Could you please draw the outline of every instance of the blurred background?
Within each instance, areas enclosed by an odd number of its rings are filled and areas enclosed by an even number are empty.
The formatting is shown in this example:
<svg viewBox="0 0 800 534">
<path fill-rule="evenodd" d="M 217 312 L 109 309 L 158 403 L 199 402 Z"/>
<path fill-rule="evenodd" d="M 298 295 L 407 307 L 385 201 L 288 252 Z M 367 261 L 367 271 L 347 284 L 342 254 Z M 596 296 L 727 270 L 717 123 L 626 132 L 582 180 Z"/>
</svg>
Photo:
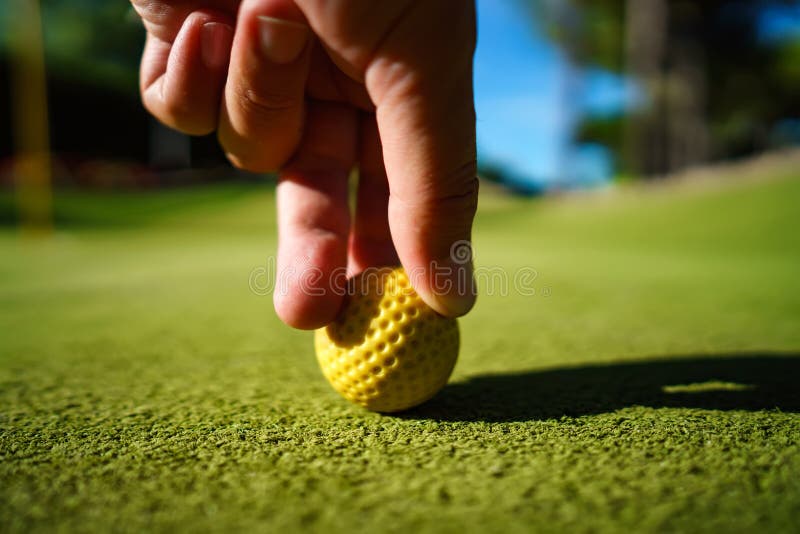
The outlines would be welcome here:
<svg viewBox="0 0 800 534">
<path fill-rule="evenodd" d="M 460 356 L 450 385 L 429 404 L 399 417 L 368 414 L 340 399 L 319 373 L 310 333 L 289 328 L 274 314 L 271 294 L 287 287 L 274 266 L 277 243 L 274 177 L 234 171 L 211 136 L 192 139 L 161 126 L 141 107 L 136 80 L 145 31 L 126 0 L 0 0 L 0 532 L 409 531 L 797 532 L 800 507 L 800 202 L 800 1 L 570 0 L 479 0 L 475 76 L 481 196 L 473 234 L 479 298 L 475 309 L 461 319 Z"/>
<path fill-rule="evenodd" d="M 645 180 L 668 177 L 685 169 L 800 145 L 800 1 L 570 0 L 478 0 L 479 39 L 475 68 L 480 174 L 507 192 L 526 195 L 599 186 L 618 180 Z M 264 180 L 231 169 L 212 136 L 192 139 L 167 129 L 148 116 L 139 102 L 136 71 L 145 33 L 128 2 L 100 0 L 13 0 L 0 3 L 0 185 L 7 193 L 19 185 L 15 202 L 6 194 L 0 208 L 0 220 L 11 224 L 21 216 L 46 221 L 49 215 L 48 187 L 117 189 L 166 187 L 221 180 Z M 27 199 L 27 215 L 14 206 L 22 199 Z"/>
</svg>

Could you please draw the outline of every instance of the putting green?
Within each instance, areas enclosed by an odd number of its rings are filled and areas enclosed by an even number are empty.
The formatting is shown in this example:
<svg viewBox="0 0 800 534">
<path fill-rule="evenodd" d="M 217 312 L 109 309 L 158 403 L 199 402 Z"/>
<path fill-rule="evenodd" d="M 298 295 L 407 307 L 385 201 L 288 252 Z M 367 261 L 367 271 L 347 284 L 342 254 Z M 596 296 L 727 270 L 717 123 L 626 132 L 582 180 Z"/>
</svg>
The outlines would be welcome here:
<svg viewBox="0 0 800 534">
<path fill-rule="evenodd" d="M 429 403 L 399 416 L 376 415 L 346 402 L 328 386 L 316 365 L 311 334 L 280 325 L 263 290 L 275 245 L 273 194 L 269 189 L 242 186 L 132 195 L 63 195 L 59 201 L 60 230 L 48 240 L 25 241 L 9 228 L 0 231 L 0 523 L 4 531 L 100 530 L 107 531 L 290 531 L 302 527 L 317 531 L 567 531 L 796 531 L 800 508 L 800 181 L 796 173 L 775 171 L 775 178 L 716 186 L 668 186 L 591 197 L 522 201 L 486 195 L 477 221 L 475 243 L 483 293 L 474 312 L 461 321 L 462 351 L 450 385 Z"/>
</svg>

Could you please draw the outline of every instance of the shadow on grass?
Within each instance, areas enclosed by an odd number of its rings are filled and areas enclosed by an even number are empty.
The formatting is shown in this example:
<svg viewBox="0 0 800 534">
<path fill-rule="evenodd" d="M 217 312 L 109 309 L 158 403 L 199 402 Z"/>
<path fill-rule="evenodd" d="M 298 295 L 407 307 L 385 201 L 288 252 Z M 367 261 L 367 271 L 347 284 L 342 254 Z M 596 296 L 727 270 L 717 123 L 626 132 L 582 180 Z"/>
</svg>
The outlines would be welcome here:
<svg viewBox="0 0 800 534">
<path fill-rule="evenodd" d="M 444 421 L 473 421 L 502 422 L 539 420 L 604 413 L 631 406 L 664 407 L 686 407 L 719 410 L 762 410 L 777 409 L 787 412 L 800 412 L 800 353 L 769 353 L 765 352 L 678 357 L 612 364 L 537 370 L 517 373 L 483 375 L 449 385 L 432 400 L 400 416 L 409 419 L 430 419 Z"/>
</svg>

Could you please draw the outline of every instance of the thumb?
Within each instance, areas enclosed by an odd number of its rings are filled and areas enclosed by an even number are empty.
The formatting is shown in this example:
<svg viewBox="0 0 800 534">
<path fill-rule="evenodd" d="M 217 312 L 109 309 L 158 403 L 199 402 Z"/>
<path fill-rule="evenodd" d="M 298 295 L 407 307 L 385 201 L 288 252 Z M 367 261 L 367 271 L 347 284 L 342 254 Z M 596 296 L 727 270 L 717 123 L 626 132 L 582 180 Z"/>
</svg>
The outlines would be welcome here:
<svg viewBox="0 0 800 534">
<path fill-rule="evenodd" d="M 399 257 L 420 297 L 439 313 L 449 316 L 463 315 L 471 309 L 476 297 L 471 254 L 471 228 L 477 205 L 478 183 L 476 174 L 475 121 L 472 82 L 472 58 L 475 42 L 475 13 L 471 3 L 460 4 L 458 11 L 446 2 L 419 2 L 387 38 L 366 71 L 365 83 L 376 108 L 376 115 L 390 190 L 389 220 L 392 237 Z"/>
</svg>

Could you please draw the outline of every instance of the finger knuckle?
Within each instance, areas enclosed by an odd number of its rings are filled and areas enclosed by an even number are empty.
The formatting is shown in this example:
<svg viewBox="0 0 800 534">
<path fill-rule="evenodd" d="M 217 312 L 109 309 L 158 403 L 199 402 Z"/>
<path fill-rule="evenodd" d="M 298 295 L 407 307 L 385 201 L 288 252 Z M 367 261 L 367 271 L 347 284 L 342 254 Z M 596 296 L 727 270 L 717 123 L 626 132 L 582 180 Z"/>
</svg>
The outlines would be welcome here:
<svg viewBox="0 0 800 534">
<path fill-rule="evenodd" d="M 217 138 L 218 142 L 232 166 L 240 170 L 259 173 L 270 173 L 275 172 L 281 168 L 288 157 L 285 150 L 278 150 L 266 141 L 270 136 L 255 136 L 259 139 L 254 141 L 254 136 L 233 127 L 230 123 L 222 121 L 217 131 Z"/>
<path fill-rule="evenodd" d="M 247 172 L 262 173 L 269 173 L 277 171 L 280 165 L 260 155 L 240 151 L 234 152 L 226 150 L 225 153 L 228 160 L 234 168 Z M 224 150 L 224 145 L 221 141 Z"/>
<path fill-rule="evenodd" d="M 190 135 L 206 135 L 212 132 L 215 126 L 215 121 L 212 114 L 187 105 L 174 99 L 166 99 L 159 105 L 145 102 L 145 106 L 152 115 L 168 126 L 183 133 Z"/>
<path fill-rule="evenodd" d="M 173 6 L 166 2 L 155 0 L 131 0 L 132 6 L 139 16 L 145 21 L 152 24 L 165 24 L 173 17 L 175 10 Z"/>
<path fill-rule="evenodd" d="M 257 90 L 251 87 L 239 87 L 236 91 L 236 99 L 238 104 L 244 113 L 253 117 L 253 120 L 266 121 L 274 119 L 275 117 L 288 112 L 293 112 L 299 109 L 302 103 L 299 96 L 261 90 Z"/>
<path fill-rule="evenodd" d="M 479 184 L 477 175 L 460 181 L 454 186 L 448 190 L 435 196 L 435 202 L 445 210 L 451 209 L 466 215 L 474 215 L 477 209 Z"/>
<path fill-rule="evenodd" d="M 430 189 L 428 195 L 433 203 L 449 203 L 458 204 L 468 207 L 472 204 L 477 204 L 479 181 L 477 177 L 477 165 L 475 160 L 469 160 L 449 172 L 441 174 L 439 179 L 432 179 L 428 181 Z"/>
</svg>

